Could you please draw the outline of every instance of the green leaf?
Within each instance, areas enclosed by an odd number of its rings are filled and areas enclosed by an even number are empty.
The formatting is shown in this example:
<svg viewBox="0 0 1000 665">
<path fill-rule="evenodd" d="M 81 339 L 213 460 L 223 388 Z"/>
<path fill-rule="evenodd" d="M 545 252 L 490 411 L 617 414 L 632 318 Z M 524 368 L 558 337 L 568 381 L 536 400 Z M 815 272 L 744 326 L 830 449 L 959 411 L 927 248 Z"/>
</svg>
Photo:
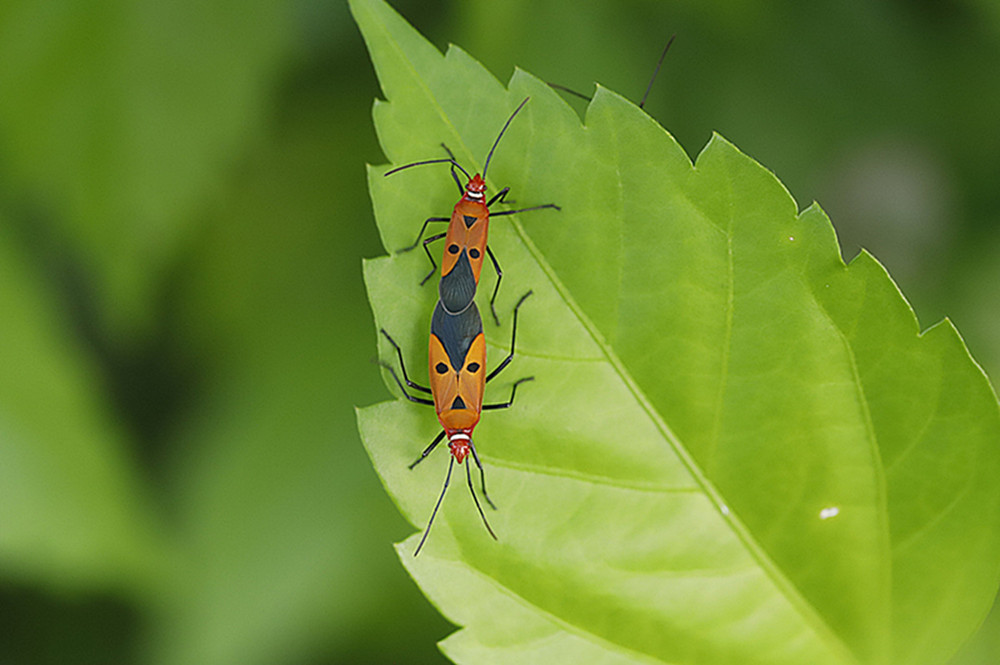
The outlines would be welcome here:
<svg viewBox="0 0 1000 665">
<path fill-rule="evenodd" d="M 437 157 L 444 141 L 469 169 L 479 168 L 499 128 L 521 99 L 532 98 L 505 135 L 491 165 L 491 191 L 508 184 L 519 206 L 555 201 L 564 209 L 496 219 L 489 240 L 505 272 L 498 305 L 504 326 L 486 328 L 493 363 L 506 352 L 512 303 L 530 288 L 535 294 L 521 310 L 515 361 L 487 391 L 486 402 L 505 400 L 513 379 L 533 375 L 510 410 L 486 413 L 475 437 L 499 511 L 489 515 L 500 542 L 486 536 L 462 480 L 454 481 L 423 554 L 412 559 L 417 534 L 399 547 L 401 558 L 425 592 L 449 619 L 465 627 L 441 645 L 458 662 L 935 663 L 952 655 L 990 609 L 1000 571 L 1000 411 L 989 383 L 947 320 L 921 333 L 914 314 L 883 268 L 865 252 L 845 266 L 830 221 L 815 204 L 801 212 L 777 178 L 716 135 L 693 165 L 671 136 L 627 100 L 599 87 L 583 123 L 544 82 L 517 70 L 507 89 L 456 46 L 442 56 L 381 1 L 351 0 L 388 102 L 376 102 L 373 115 L 381 143 L 392 164 Z M 415 527 L 425 526 L 445 473 L 443 449 L 410 473 L 406 467 L 439 430 L 432 413 L 400 399 L 361 410 L 361 436 L 388 491 Z M 414 252 L 367 261 L 364 272 L 376 320 L 400 342 L 414 378 L 421 382 L 434 288 L 417 286 L 427 260 Z M 390 253 L 411 242 L 423 218 L 448 214 L 456 191 L 445 169 L 430 166 L 383 179 L 387 166 L 369 169 L 369 186 L 381 235 Z M 493 289 L 487 275 L 479 302 Z M 384 342 L 379 355 L 395 360 Z"/>
</svg>

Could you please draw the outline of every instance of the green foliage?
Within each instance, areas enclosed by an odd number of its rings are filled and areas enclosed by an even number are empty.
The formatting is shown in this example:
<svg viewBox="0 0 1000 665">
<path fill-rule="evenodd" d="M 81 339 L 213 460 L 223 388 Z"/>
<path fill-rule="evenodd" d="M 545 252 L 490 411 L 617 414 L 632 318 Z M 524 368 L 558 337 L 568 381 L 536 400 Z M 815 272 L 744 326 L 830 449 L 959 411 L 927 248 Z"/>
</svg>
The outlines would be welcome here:
<svg viewBox="0 0 1000 665">
<path fill-rule="evenodd" d="M 156 565 L 163 562 L 162 542 L 156 538 L 149 500 L 125 452 L 123 432 L 112 423 L 107 403 L 87 388 L 98 380 L 95 367 L 84 358 L 53 298 L 40 287 L 40 277 L 23 257 L 11 250 L 9 225 L 0 220 L 0 309 L 5 315 L 0 340 L 0 408 L 0 566 L 19 578 L 41 578 L 56 586 L 100 585 L 144 595 L 151 590 Z"/>
<path fill-rule="evenodd" d="M 458 662 L 583 662 L 938 663 L 948 658 L 983 619 L 996 591 L 1000 545 L 1000 413 L 990 385 L 947 320 L 920 333 L 915 315 L 881 265 L 866 252 L 845 266 L 830 222 L 815 204 L 802 212 L 775 177 L 716 135 L 693 164 L 670 136 L 631 103 L 599 87 L 583 123 L 545 83 L 519 70 L 505 87 L 456 46 L 442 56 L 387 6 L 375 0 L 351 3 L 389 103 L 376 102 L 373 115 L 383 150 L 394 165 L 438 156 L 442 140 L 468 168 L 479 168 L 498 130 L 520 99 L 532 98 L 505 136 L 491 166 L 491 189 L 508 184 L 520 206 L 553 201 L 564 208 L 494 221 L 490 242 L 506 273 L 498 305 L 504 326 L 487 328 L 491 358 L 503 357 L 512 303 L 529 288 L 535 293 L 522 310 L 516 360 L 487 392 L 487 402 L 500 400 L 518 376 L 535 375 L 509 411 L 486 414 L 476 438 L 500 511 L 490 515 L 501 542 L 487 538 L 462 483 L 454 482 L 424 553 L 413 561 L 416 535 L 399 546 L 401 557 L 429 597 L 462 629 L 442 646 Z M 405 467 L 438 430 L 432 414 L 399 399 L 359 413 L 361 436 L 386 487 L 412 525 L 424 526 L 443 476 L 443 450 L 411 473 Z M 402 344 L 410 368 L 422 367 L 434 287 L 416 288 L 426 260 L 416 252 L 368 261 L 364 272 L 376 320 Z M 427 167 L 384 179 L 379 166 L 369 171 L 369 185 L 383 243 L 390 252 L 410 243 L 422 219 L 447 213 L 456 193 L 445 168 Z"/>
<path fill-rule="evenodd" d="M 291 37 L 289 17 L 274 0 L 251 0 L 236 11 L 210 3 L 193 4 L 122 0 L 45 5 L 23 0 L 13 0 L 0 9 L 0 27 L 8 26 L 0 40 L 0 89 L 18 92 L 0 96 L 0 123 L 7 174 L 16 186 L 46 200 L 42 213 L 54 216 L 61 237 L 98 282 L 102 323 L 121 339 L 149 330 L 154 288 L 187 235 L 190 213 L 214 175 L 241 142 L 261 124 L 263 94 Z"/>
<path fill-rule="evenodd" d="M 172 5 L 112 1 L 89 5 L 5 2 L 0 18 L 0 314 L 0 663 L 241 663 L 345 662 L 360 652 L 384 662 L 439 656 L 431 642 L 415 645 L 413 636 L 443 629 L 384 543 L 402 533 L 403 523 L 381 491 L 357 437 L 353 406 L 385 395 L 369 359 L 371 323 L 361 282 L 360 256 L 378 251 L 364 186 L 363 161 L 379 153 L 367 121 L 370 70 L 345 5 L 338 30 L 355 38 L 339 67 L 356 78 L 319 74 L 305 82 L 285 73 L 280 86 L 272 78 L 290 68 L 291 4 L 278 2 Z M 400 625 L 398 641 L 384 641 L 381 620 Z"/>
<path fill-rule="evenodd" d="M 347 3 L 114 0 L 57 4 L 10 0 L 0 9 L 0 663 L 236 664 L 445 662 L 434 642 L 451 631 L 386 545 L 413 531 L 383 490 L 359 439 L 354 406 L 384 400 L 389 393 L 371 361 L 376 351 L 359 258 L 381 254 L 363 164 L 385 162 L 371 126 L 371 100 L 378 86 Z M 1000 88 L 993 84 L 1000 57 L 995 7 L 982 0 L 944 5 L 828 0 L 810 3 L 742 3 L 521 0 L 429 3 L 390 0 L 439 47 L 454 39 L 505 81 L 515 65 L 588 93 L 595 79 L 638 100 L 666 36 L 679 35 L 646 107 L 690 152 L 717 130 L 778 172 L 799 201 L 822 200 L 848 256 L 861 244 L 877 254 L 926 321 L 950 314 L 989 373 L 998 371 L 997 287 L 1000 283 L 995 175 L 1000 169 Z M 445 169 L 429 168 L 390 185 L 412 202 L 386 246 L 412 242 L 420 216 L 447 213 L 456 195 Z M 417 288 L 424 257 L 410 256 L 396 265 L 413 274 L 389 284 L 398 302 L 420 301 L 396 320 L 417 372 L 422 365 L 433 287 Z M 479 432 L 494 450 L 508 449 L 508 434 L 545 395 L 591 394 L 590 385 L 540 373 L 510 413 L 490 413 Z M 491 578 L 453 572 L 451 615 L 473 627 L 473 611 L 491 613 L 482 640 L 506 633 L 520 615 L 496 612 Z M 497 247 L 510 284 L 501 290 L 502 330 L 487 322 L 493 366 L 508 338 L 510 309 L 523 290 L 545 282 L 516 262 L 514 249 Z M 514 184 L 519 205 L 567 197 L 553 185 L 529 192 L 505 140 L 490 174 L 498 184 Z M 440 452 L 422 468 L 402 475 L 420 497 L 409 517 L 422 528 L 444 472 Z M 506 96 L 473 123 L 461 158 L 475 165 L 516 99 Z M 557 321 L 563 302 L 548 316 L 539 290 L 520 316 L 526 344 L 566 336 L 537 325 Z M 408 404 L 403 461 L 408 462 L 437 430 L 432 415 Z M 954 664 L 996 663 L 996 610 Z M 461 479 L 448 499 L 471 543 L 489 547 Z M 592 420 L 589 409 L 552 434 L 553 446 L 535 450 L 565 464 L 561 445 Z M 522 218 L 536 240 L 543 225 L 563 233 L 582 212 L 578 205 L 572 217 L 546 211 Z M 531 515 L 514 515 L 509 488 L 495 518 L 505 546 Z M 616 464 L 609 473 L 646 473 L 647 461 L 625 465 L 619 436 L 612 455 L 580 460 L 581 465 Z M 536 370 L 521 356 L 490 388 L 490 399 L 506 399 L 510 381 Z M 415 572 L 426 574 L 447 542 L 435 533 Z M 439 155 L 437 130 L 414 154 Z M 494 228 L 498 244 L 511 225 L 503 217 Z M 570 199 L 589 193 L 569 181 Z"/>
</svg>

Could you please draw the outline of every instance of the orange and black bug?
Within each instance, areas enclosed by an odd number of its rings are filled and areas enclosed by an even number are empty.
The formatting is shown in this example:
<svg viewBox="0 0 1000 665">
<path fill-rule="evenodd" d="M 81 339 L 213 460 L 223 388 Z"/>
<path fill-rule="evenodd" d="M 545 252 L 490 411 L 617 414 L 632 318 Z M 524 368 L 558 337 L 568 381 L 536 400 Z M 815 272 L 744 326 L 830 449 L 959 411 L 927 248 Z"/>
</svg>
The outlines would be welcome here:
<svg viewBox="0 0 1000 665">
<path fill-rule="evenodd" d="M 514 354 L 518 310 L 531 291 L 521 297 L 514 309 L 510 353 L 492 372 L 486 374 L 486 347 L 480 314 L 474 303 L 457 315 L 448 314 L 439 301 L 432 318 L 429 352 L 429 366 L 430 388 L 422 386 L 410 380 L 406 371 L 401 349 L 385 330 L 380 331 L 395 349 L 406 385 L 415 390 L 432 395 L 433 399 L 417 397 L 408 392 L 391 365 L 383 362 L 407 399 L 416 403 L 435 406 L 442 430 L 408 468 L 412 469 L 431 453 L 446 436 L 451 455 L 445 482 L 414 556 L 418 554 L 427 538 L 450 481 L 454 463 L 462 464 L 470 453 L 480 472 L 482 494 L 491 507 L 497 508 L 486 491 L 484 470 L 472 439 L 472 434 L 483 410 L 505 409 L 513 404 L 517 386 L 534 378 L 527 376 L 514 382 L 509 400 L 501 403 L 483 404 L 484 386 L 508 366 Z M 496 539 L 475 492 L 471 476 L 471 467 L 466 465 L 469 488 L 483 522 L 491 536 Z"/>
<path fill-rule="evenodd" d="M 452 176 L 458 186 L 461 196 L 450 217 L 432 217 L 425 220 L 414 243 L 399 251 L 410 251 L 420 243 L 428 224 L 432 222 L 449 222 L 448 231 L 423 239 L 423 248 L 433 267 L 420 283 L 424 285 L 438 267 L 427 244 L 446 237 L 445 249 L 441 266 L 441 280 L 439 284 L 439 299 L 449 314 L 461 313 L 472 302 L 480 276 L 484 255 L 488 254 L 497 274 L 497 280 L 490 302 L 491 313 L 498 326 L 499 322 L 495 309 L 495 301 L 503 273 L 495 256 L 487 243 L 489 219 L 491 214 L 489 207 L 497 202 L 503 203 L 510 187 L 506 187 L 486 202 L 485 196 L 486 184 L 485 179 L 491 158 L 500 140 L 514 118 L 527 102 L 527 97 L 509 117 L 496 139 L 486 159 L 482 176 L 478 173 L 471 177 L 442 143 L 450 157 L 416 162 L 395 168 L 385 173 L 385 177 L 415 166 L 439 163 L 450 163 Z M 561 209 L 553 203 L 513 210 L 493 212 L 494 217 L 547 208 Z M 467 177 L 467 183 L 464 187 L 455 171 L 456 167 Z"/>
</svg>

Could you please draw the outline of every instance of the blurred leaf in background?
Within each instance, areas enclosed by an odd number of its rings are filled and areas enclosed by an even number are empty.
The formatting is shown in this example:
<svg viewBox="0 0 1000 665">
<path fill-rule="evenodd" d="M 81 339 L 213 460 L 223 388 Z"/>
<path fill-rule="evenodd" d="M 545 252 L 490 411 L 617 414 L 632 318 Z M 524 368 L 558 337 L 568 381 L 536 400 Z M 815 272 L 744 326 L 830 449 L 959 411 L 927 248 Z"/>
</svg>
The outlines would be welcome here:
<svg viewBox="0 0 1000 665">
<path fill-rule="evenodd" d="M 365 184 L 364 163 L 384 163 L 371 126 L 371 102 L 379 93 L 363 44 L 343 2 L 35 3 L 18 0 L 0 6 L 0 422 L 0 663 L 207 663 L 444 662 L 433 643 L 451 631 L 399 567 L 390 545 L 410 531 L 384 494 L 358 442 L 352 407 L 386 398 L 371 358 L 376 339 L 361 285 L 360 257 L 381 255 Z M 505 81 L 514 65 L 586 92 L 594 80 L 638 100 L 666 37 L 679 33 L 647 108 L 694 155 L 717 129 L 780 176 L 800 202 L 818 199 L 837 224 L 848 257 L 862 244 L 883 259 L 926 323 L 948 313 L 993 377 L 1000 369 L 997 294 L 1000 254 L 995 177 L 1000 170 L 1000 90 L 992 80 L 1000 62 L 1000 12 L 987 0 L 950 3 L 766 3 L 513 1 L 430 3 L 398 2 L 396 7 L 440 47 L 454 40 Z"/>
<path fill-rule="evenodd" d="M 264 121 L 266 95 L 292 45 L 293 33 L 289 13 L 274 0 L 254 0 L 239 7 L 220 3 L 163 3 L 106 0 L 90 3 L 39 3 L 14 0 L 0 9 L 0 89 L 7 91 L 0 102 L 0 124 L 3 128 L 6 184 L 19 191 L 21 201 L 45 217 L 87 277 L 104 332 L 121 341 L 146 325 L 156 287 L 191 225 L 191 213 L 219 173 Z"/>
<path fill-rule="evenodd" d="M 397 563 L 388 543 L 406 533 L 381 491 L 357 440 L 353 407 L 384 395 L 369 361 L 372 325 L 360 281 L 360 257 L 378 253 L 364 183 L 364 161 L 380 159 L 367 116 L 375 88 L 363 48 L 344 9 L 268 3 L 195 4 L 169 8 L 147 3 L 49 6 L 5 5 L 2 17 L 2 86 L 23 91 L 0 99 L 3 197 L 4 340 L 0 454 L 0 548 L 4 662 L 302 662 L 319 658 L 376 662 L 404 653 L 440 660 L 432 640 L 383 640 L 380 620 L 400 623 L 396 635 L 444 634 L 446 623 L 430 611 Z"/>
</svg>

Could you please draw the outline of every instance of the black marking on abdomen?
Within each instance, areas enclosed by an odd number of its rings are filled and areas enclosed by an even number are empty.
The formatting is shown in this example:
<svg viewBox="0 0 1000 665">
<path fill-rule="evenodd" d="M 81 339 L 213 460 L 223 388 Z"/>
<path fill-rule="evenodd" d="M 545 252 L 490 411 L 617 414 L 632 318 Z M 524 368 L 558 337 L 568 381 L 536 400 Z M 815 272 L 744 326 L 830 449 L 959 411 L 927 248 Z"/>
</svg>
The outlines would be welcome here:
<svg viewBox="0 0 1000 665">
<path fill-rule="evenodd" d="M 482 322 L 477 306 L 473 303 L 460 314 L 450 315 L 439 301 L 432 315 L 431 334 L 438 338 L 449 357 L 452 368 L 456 371 L 460 371 L 465 364 L 465 359 L 471 345 L 477 336 L 483 334 Z"/>
<path fill-rule="evenodd" d="M 463 250 L 452 269 L 448 274 L 442 277 L 439 283 L 439 299 L 449 314 L 459 314 L 467 308 L 474 298 L 477 286 L 467 252 Z"/>
</svg>

